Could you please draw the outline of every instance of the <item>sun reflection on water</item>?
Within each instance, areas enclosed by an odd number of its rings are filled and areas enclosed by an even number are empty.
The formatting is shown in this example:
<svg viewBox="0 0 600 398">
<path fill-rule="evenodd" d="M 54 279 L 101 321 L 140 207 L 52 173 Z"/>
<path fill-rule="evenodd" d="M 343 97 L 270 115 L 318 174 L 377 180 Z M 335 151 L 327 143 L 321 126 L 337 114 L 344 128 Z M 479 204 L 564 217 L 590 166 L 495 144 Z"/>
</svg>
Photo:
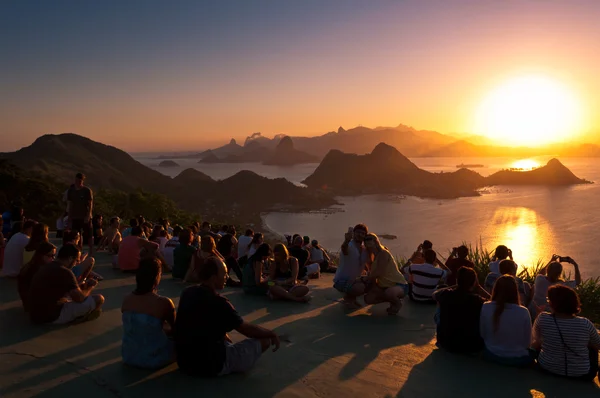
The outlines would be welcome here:
<svg viewBox="0 0 600 398">
<path fill-rule="evenodd" d="M 503 244 L 512 250 L 514 259 L 520 267 L 535 265 L 539 259 L 546 261 L 549 256 L 547 252 L 548 248 L 553 247 L 554 237 L 549 223 L 533 210 L 525 207 L 511 207 L 503 206 L 495 210 L 491 223 L 488 227 L 491 237 L 489 247 L 494 248 L 498 245 Z"/>
</svg>

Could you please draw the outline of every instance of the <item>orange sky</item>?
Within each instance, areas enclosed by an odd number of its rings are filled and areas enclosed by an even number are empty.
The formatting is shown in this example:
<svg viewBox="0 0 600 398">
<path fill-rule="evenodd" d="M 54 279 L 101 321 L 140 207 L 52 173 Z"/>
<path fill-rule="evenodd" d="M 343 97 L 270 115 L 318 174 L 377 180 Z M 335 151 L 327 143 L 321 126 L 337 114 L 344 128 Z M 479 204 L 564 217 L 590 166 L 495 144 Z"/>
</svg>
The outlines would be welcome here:
<svg viewBox="0 0 600 398">
<path fill-rule="evenodd" d="M 581 133 L 600 132 L 600 27 L 595 16 L 600 15 L 600 1 L 552 2 L 466 1 L 417 1 L 364 3 L 350 1 L 320 5 L 309 1 L 306 6 L 265 2 L 232 14 L 227 8 L 197 9 L 193 2 L 175 11 L 148 7 L 127 27 L 109 11 L 85 14 L 91 19 L 78 22 L 77 9 L 55 15 L 17 7 L 4 14 L 0 41 L 8 51 L 0 71 L 11 78 L 1 84 L 4 95 L 0 102 L 0 130 L 4 143 L 3 150 L 13 150 L 31 143 L 39 134 L 73 132 L 131 151 L 195 150 L 227 141 L 231 137 L 241 139 L 257 131 L 269 136 L 282 132 L 294 135 L 316 135 L 343 127 L 408 124 L 417 128 L 449 132 L 473 132 L 476 109 L 491 91 L 512 78 L 523 74 L 541 75 L 562 83 L 582 105 Z"/>
</svg>

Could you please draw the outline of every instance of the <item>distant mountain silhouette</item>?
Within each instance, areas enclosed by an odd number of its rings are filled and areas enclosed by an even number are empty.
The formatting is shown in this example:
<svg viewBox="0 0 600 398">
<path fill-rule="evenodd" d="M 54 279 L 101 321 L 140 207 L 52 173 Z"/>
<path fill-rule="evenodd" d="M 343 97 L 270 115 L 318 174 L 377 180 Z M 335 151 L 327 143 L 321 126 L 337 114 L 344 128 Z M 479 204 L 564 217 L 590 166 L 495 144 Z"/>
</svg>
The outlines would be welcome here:
<svg viewBox="0 0 600 398">
<path fill-rule="evenodd" d="M 556 159 L 551 160 L 547 166 L 528 172 L 502 171 L 486 178 L 475 172 L 467 169 L 461 169 L 451 173 L 433 173 L 420 169 L 407 158 L 394 148 L 381 142 L 369 155 L 346 154 L 336 150 L 330 151 L 312 175 L 303 181 L 308 187 L 339 195 L 383 194 L 390 193 L 432 198 L 454 198 L 478 195 L 477 189 L 492 185 L 516 185 L 520 184 L 543 185 L 564 185 L 585 183 L 585 181 L 576 177 Z"/>
<path fill-rule="evenodd" d="M 159 163 L 158 167 L 166 168 L 175 167 L 180 167 L 180 165 L 174 161 L 172 160 L 164 160 Z"/>
<path fill-rule="evenodd" d="M 213 155 L 218 158 L 224 158 L 228 156 L 237 155 L 243 152 L 243 147 L 237 144 L 236 139 L 231 139 L 229 143 L 223 146 L 210 150 L 201 153 L 200 156 L 202 160 L 205 160 L 207 156 Z"/>
<path fill-rule="evenodd" d="M 286 136 L 280 140 L 272 155 L 263 162 L 266 165 L 293 166 L 291 165 L 306 163 L 314 163 L 319 161 L 318 157 L 295 149 L 293 141 L 290 137 Z"/>
<path fill-rule="evenodd" d="M 203 152 L 201 160 L 198 161 L 198 163 L 217 163 L 221 162 L 221 159 L 215 155 L 215 154 L 212 150 L 208 150 L 204 152 Z"/>
<path fill-rule="evenodd" d="M 206 186 L 208 184 L 216 183 L 216 181 L 206 174 L 193 168 L 189 168 L 184 170 L 179 174 L 173 178 L 173 183 L 178 186 L 187 188 L 192 187 L 196 187 L 200 185 Z"/>
<path fill-rule="evenodd" d="M 171 179 L 157 171 L 150 169 L 132 158 L 129 154 L 114 147 L 99 143 L 75 134 L 61 134 L 59 135 L 45 135 L 40 137 L 31 145 L 14 152 L 0 154 L 0 158 L 8 159 L 17 166 L 25 170 L 37 172 L 41 175 L 48 175 L 61 182 L 68 184 L 73 183 L 76 172 L 83 172 L 87 177 L 86 183 L 92 185 L 96 188 L 110 188 L 128 191 L 139 188 L 155 191 L 157 186 L 165 186 L 171 184 Z"/>
</svg>

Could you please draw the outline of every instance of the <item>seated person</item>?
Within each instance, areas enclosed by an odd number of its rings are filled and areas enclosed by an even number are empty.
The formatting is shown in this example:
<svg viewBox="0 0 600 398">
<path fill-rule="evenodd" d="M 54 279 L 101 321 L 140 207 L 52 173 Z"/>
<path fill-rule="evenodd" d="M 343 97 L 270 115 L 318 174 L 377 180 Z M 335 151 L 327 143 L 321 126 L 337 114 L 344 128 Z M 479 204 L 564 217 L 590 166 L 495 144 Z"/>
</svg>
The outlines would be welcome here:
<svg viewBox="0 0 600 398">
<path fill-rule="evenodd" d="M 29 292 L 33 278 L 40 268 L 46 266 L 54 261 L 56 254 L 56 247 L 52 244 L 48 242 L 44 242 L 39 245 L 31 261 L 22 268 L 18 276 L 18 292 L 22 301 L 25 312 L 28 312 L 29 308 Z"/>
<path fill-rule="evenodd" d="M 216 257 L 225 262 L 224 258 L 217 250 L 215 241 L 213 237 L 209 235 L 205 235 L 201 237 L 200 250 L 197 250 L 192 258 L 192 262 L 184 279 L 185 282 L 192 283 L 199 283 L 200 281 L 198 272 L 208 258 Z M 231 286 L 233 281 L 228 277 L 227 285 Z M 232 284 L 239 287 L 242 284 L 237 282 Z"/>
<path fill-rule="evenodd" d="M 39 246 L 43 243 L 49 242 L 49 231 L 48 226 L 42 223 L 36 223 L 32 229 L 31 236 L 27 244 L 24 249 L 22 266 L 23 266 L 30 262 Z"/>
<path fill-rule="evenodd" d="M 517 274 L 517 264 L 511 260 L 502 260 L 499 264 L 499 274 L 489 273 L 486 278 L 484 284 L 484 289 L 488 292 L 492 292 L 494 286 L 497 279 L 503 275 L 509 275 L 513 276 L 517 283 L 520 299 L 520 304 L 526 306 L 528 305 L 531 299 L 531 285 L 516 276 Z"/>
<path fill-rule="evenodd" d="M 79 248 L 71 244 L 63 246 L 59 251 L 56 260 L 52 263 L 40 268 L 33 278 L 29 294 L 29 312 L 32 322 L 39 324 L 49 323 L 60 324 L 66 324 L 79 319 L 88 320 L 95 319 L 100 316 L 102 304 L 104 303 L 104 297 L 98 294 L 92 295 L 91 293 L 98 282 L 92 278 L 83 283 L 79 284 L 71 269 L 75 264 L 79 263 L 81 254 Z"/>
<path fill-rule="evenodd" d="M 428 303 L 435 304 L 436 302 L 432 297 L 437 288 L 439 283 L 446 277 L 447 273 L 445 269 L 439 268 L 433 265 L 437 263 L 444 267 L 446 266 L 437 260 L 436 252 L 431 249 L 426 249 L 423 254 L 424 263 L 418 264 L 413 264 L 414 254 L 402 268 L 407 270 L 409 277 L 409 286 L 410 284 L 409 296 L 412 301 L 420 303 Z"/>
<path fill-rule="evenodd" d="M 488 266 L 489 270 L 489 273 L 500 274 L 499 267 L 500 262 L 506 259 L 513 260 L 512 250 L 508 248 L 504 245 L 499 245 L 496 249 L 493 257 L 491 261 Z"/>
<path fill-rule="evenodd" d="M 123 271 L 129 272 L 136 271 L 142 258 L 147 257 L 157 257 L 166 269 L 170 270 L 161 254 L 160 255 L 158 244 L 154 243 L 142 238 L 142 228 L 138 226 L 132 228 L 131 235 L 123 239 L 119 249 L 117 265 Z"/>
<path fill-rule="evenodd" d="M 452 352 L 463 353 L 473 353 L 481 350 L 484 346 L 480 333 L 480 315 L 482 306 L 486 299 L 473 292 L 478 285 L 476 272 L 470 268 L 462 267 L 457 274 L 457 285 L 438 290 L 433 295 L 439 306 L 439 317 L 437 321 L 437 346 Z"/>
<path fill-rule="evenodd" d="M 510 275 L 505 275 L 498 278 L 494 286 L 491 301 L 484 304 L 481 311 L 480 322 L 480 332 L 485 344 L 485 357 L 490 360 L 499 363 L 512 366 L 525 366 L 531 364 L 533 360 L 529 353 L 529 348 L 531 344 L 531 320 L 528 309 L 520 305 L 518 286 L 515 278 Z M 504 260 L 500 265 L 502 270 L 502 263 L 512 260 Z"/>
<path fill-rule="evenodd" d="M 270 268 L 270 273 L 268 282 L 269 290 L 269 296 L 275 300 L 279 299 L 284 300 L 300 302 L 307 302 L 311 299 L 307 295 L 310 289 L 304 284 L 299 284 L 297 279 L 299 266 L 298 261 L 295 257 L 291 257 L 286 247 L 282 244 L 276 244 L 273 249 L 274 261 Z"/>
<path fill-rule="evenodd" d="M 428 250 L 433 250 L 433 246 L 432 242 L 428 240 L 424 240 L 423 243 L 419 244 L 416 250 L 411 257 L 411 262 L 414 264 L 421 264 L 425 263 L 424 252 Z"/>
<path fill-rule="evenodd" d="M 533 348 L 540 351 L 538 359 L 538 363 L 543 370 L 553 374 L 581 380 L 592 381 L 598 373 L 598 352 L 600 348 L 600 337 L 597 330 L 592 322 L 586 318 L 576 316 L 580 311 L 581 304 L 578 295 L 573 289 L 556 283 L 548 289 L 548 299 L 551 313 L 544 312 L 537 317 L 533 329 Z"/>
<path fill-rule="evenodd" d="M 217 293 L 224 288 L 227 277 L 226 265 L 219 259 L 211 256 L 199 271 L 200 284 L 188 287 L 181 294 L 175 327 L 175 345 L 179 369 L 188 374 L 200 376 L 214 376 L 249 371 L 260 357 L 271 345 L 275 346 L 274 352 L 279 348 L 279 337 L 274 332 L 244 321 L 227 298 Z M 234 330 L 249 338 L 234 344 L 227 333 Z"/>
<path fill-rule="evenodd" d="M 193 231 L 187 228 L 179 232 L 178 244 L 173 251 L 173 261 L 172 278 L 184 279 L 191 265 L 193 257 L 198 249 L 191 245 L 194 237 Z"/>
<path fill-rule="evenodd" d="M 535 319 L 539 313 L 550 310 L 548 305 L 547 294 L 550 287 L 556 285 L 563 285 L 574 289 L 577 285 L 581 284 L 582 280 L 578 264 L 572 258 L 553 255 L 550 261 L 539 273 L 536 277 L 533 288 L 532 297 L 529 308 L 532 319 Z M 567 262 L 573 264 L 575 273 L 575 281 L 565 281 L 563 278 L 563 267 L 561 262 Z"/>
<path fill-rule="evenodd" d="M 456 284 L 456 274 L 461 267 L 475 268 L 474 263 L 467 259 L 469 253 L 469 249 L 465 245 L 461 245 L 461 246 L 453 248 L 452 252 L 448 258 L 445 264 L 448 269 L 449 273 L 446 279 L 447 286 L 451 286 Z"/>
<path fill-rule="evenodd" d="M 265 263 L 271 255 L 272 251 L 269 245 L 263 242 L 258 248 L 254 254 L 248 259 L 243 271 L 243 281 L 242 281 L 244 293 L 252 295 L 267 295 L 269 291 L 268 279 L 263 276 L 265 267 Z"/>
<path fill-rule="evenodd" d="M 98 246 L 97 251 L 106 250 L 110 253 L 118 253 L 119 246 L 122 239 L 121 234 L 119 228 L 120 224 L 120 220 L 118 217 L 114 217 L 110 220 L 110 224 L 100 240 L 100 244 Z"/>
<path fill-rule="evenodd" d="M 19 221 L 13 226 L 12 233 L 5 247 L 3 267 L 0 271 L 2 277 L 16 277 L 19 275 L 23 262 L 25 248 L 29 242 L 35 222 L 28 220 L 23 223 Z"/>
<path fill-rule="evenodd" d="M 243 281 L 243 274 L 239 264 L 236 257 L 237 254 L 236 241 L 235 237 L 229 233 L 223 235 L 216 246 L 218 252 L 224 259 L 227 267 L 230 272 L 234 272 L 239 282 Z"/>
<path fill-rule="evenodd" d="M 122 233 L 122 239 L 123 239 L 131 235 L 131 232 L 133 228 L 139 225 L 138 219 L 134 218 L 133 217 L 130 221 L 129 227 L 125 228 Z"/>
<path fill-rule="evenodd" d="M 293 241 L 293 246 L 289 248 L 289 254 L 297 259 L 299 264 L 299 269 L 298 278 L 302 279 L 306 277 L 318 277 L 320 272 L 320 268 L 319 264 L 310 261 L 310 255 L 308 250 L 302 247 L 303 243 L 303 239 L 301 236 L 297 236 Z"/>
<path fill-rule="evenodd" d="M 364 298 L 366 304 L 376 304 L 384 302 L 391 303 L 387 311 L 389 315 L 396 315 L 400 310 L 402 306 L 402 300 L 408 292 L 408 285 L 404 277 L 399 271 L 395 260 L 392 255 L 380 242 L 376 234 L 368 233 L 364 240 L 365 246 L 369 254 L 373 259 L 370 272 L 367 278 L 364 279 L 367 285 L 367 292 Z"/>
<path fill-rule="evenodd" d="M 167 242 L 162 252 L 162 254 L 166 261 L 168 266 L 172 269 L 174 266 L 174 252 L 175 248 L 179 245 L 179 235 L 183 229 L 181 226 L 175 226 L 173 229 L 173 236 Z"/>
<path fill-rule="evenodd" d="M 318 240 L 312 240 L 309 251 L 310 253 L 310 258 L 312 262 L 319 264 L 320 272 L 331 272 L 329 268 L 330 261 L 331 261 L 329 256 L 325 250 L 320 246 Z"/>
<path fill-rule="evenodd" d="M 80 257 L 79 262 L 71 269 L 73 273 L 77 279 L 80 283 L 89 277 L 99 280 L 103 280 L 103 277 L 97 274 L 92 271 L 95 263 L 95 259 L 93 257 L 89 257 L 87 253 L 82 253 Z M 66 230 L 63 235 L 63 247 L 70 244 L 80 247 L 81 240 L 81 236 L 79 232 L 75 230 Z"/>
<path fill-rule="evenodd" d="M 171 298 L 157 295 L 157 288 L 161 279 L 162 267 L 159 259 L 147 257 L 141 260 L 136 273 L 136 289 L 123 300 L 122 307 L 123 336 L 121 352 L 124 364 L 152 369 L 161 368 L 175 360 L 173 341 L 169 339 L 168 334 L 173 330 L 175 322 L 175 307 Z"/>
</svg>

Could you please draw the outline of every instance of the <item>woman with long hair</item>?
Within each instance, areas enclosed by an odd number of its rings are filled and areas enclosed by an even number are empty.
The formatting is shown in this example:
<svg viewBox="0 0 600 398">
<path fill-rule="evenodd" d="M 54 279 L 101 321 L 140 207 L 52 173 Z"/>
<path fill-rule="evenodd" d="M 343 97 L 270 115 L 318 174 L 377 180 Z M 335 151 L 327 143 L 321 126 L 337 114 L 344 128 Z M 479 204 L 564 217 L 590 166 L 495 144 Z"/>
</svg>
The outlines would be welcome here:
<svg viewBox="0 0 600 398">
<path fill-rule="evenodd" d="M 173 331 L 176 316 L 175 307 L 171 299 L 157 294 L 157 289 L 161 279 L 162 265 L 160 259 L 149 257 L 142 259 L 136 272 L 136 288 L 132 293 L 125 297 L 121 307 L 123 327 L 122 350 L 122 357 L 125 364 L 138 367 L 155 369 L 163 367 L 175 360 L 174 344 L 168 337 Z"/>
<path fill-rule="evenodd" d="M 29 302 L 30 288 L 33 278 L 40 268 L 50 263 L 54 260 L 57 251 L 55 246 L 48 242 L 41 242 L 38 246 L 32 258 L 20 271 L 18 278 L 18 291 L 23 304 L 24 310 L 28 312 L 29 306 Z"/>
<path fill-rule="evenodd" d="M 274 261 L 271 265 L 268 282 L 269 290 L 269 294 L 272 299 L 277 299 L 300 302 L 307 302 L 311 299 L 307 295 L 310 289 L 304 284 L 300 284 L 298 281 L 299 266 L 298 261 L 295 257 L 291 257 L 285 245 L 281 244 L 276 244 L 273 249 Z"/>
<path fill-rule="evenodd" d="M 211 257 L 215 257 L 224 262 L 225 262 L 225 258 L 217 251 L 215 242 L 212 236 L 206 235 L 201 237 L 200 245 L 200 249 L 196 251 L 192 258 L 192 262 L 184 279 L 185 282 L 192 283 L 200 283 L 199 274 L 200 270 L 207 259 Z"/>
<path fill-rule="evenodd" d="M 48 235 L 49 231 L 49 227 L 45 224 L 41 223 L 38 223 L 33 226 L 31 236 L 28 243 L 25 247 L 23 257 L 23 265 L 25 265 L 31 261 L 36 251 L 42 243 L 45 243 L 49 241 Z"/>
<path fill-rule="evenodd" d="M 264 237 L 262 233 L 258 232 L 259 233 L 255 233 L 250 243 L 247 248 L 248 249 L 247 253 L 247 257 L 249 258 L 253 256 L 256 251 L 264 242 Z"/>
<path fill-rule="evenodd" d="M 384 302 L 391 303 L 387 311 L 389 315 L 396 315 L 400 310 L 402 306 L 402 300 L 408 292 L 408 285 L 405 278 L 399 271 L 395 260 L 389 250 L 382 245 L 376 234 L 370 233 L 365 236 L 364 243 L 368 254 L 372 260 L 371 270 L 365 281 L 368 287 L 367 292 L 364 299 L 366 304 L 376 304 Z"/>
<path fill-rule="evenodd" d="M 538 363 L 543 370 L 556 375 L 588 381 L 592 381 L 598 373 L 598 362 L 600 346 L 600 336 L 594 324 L 586 318 L 577 316 L 581 308 L 581 304 L 577 293 L 571 288 L 558 284 L 548 288 L 548 299 L 551 313 L 545 312 L 539 315 L 535 322 L 533 329 L 533 348 L 539 350 Z"/>
<path fill-rule="evenodd" d="M 491 300 L 483 305 L 480 318 L 480 332 L 485 344 L 484 356 L 491 361 L 513 366 L 525 366 L 531 364 L 532 360 L 528 349 L 531 343 L 531 337 L 532 331 L 530 314 L 526 307 L 521 306 L 517 282 L 512 275 L 504 275 L 497 279 L 493 288 Z"/>
<path fill-rule="evenodd" d="M 241 282 L 243 278 L 243 274 L 238 262 L 236 258 L 237 250 L 235 246 L 236 242 L 234 236 L 228 233 L 221 237 L 221 238 L 217 244 L 217 250 L 223 257 L 227 266 L 228 270 L 235 272 L 238 279 Z"/>
<path fill-rule="evenodd" d="M 249 257 L 243 271 L 243 285 L 244 293 L 252 295 L 267 295 L 269 290 L 268 279 L 263 276 L 265 267 L 265 263 L 271 256 L 272 252 L 271 247 L 266 243 L 262 243 L 257 249 L 253 255 Z"/>
</svg>

